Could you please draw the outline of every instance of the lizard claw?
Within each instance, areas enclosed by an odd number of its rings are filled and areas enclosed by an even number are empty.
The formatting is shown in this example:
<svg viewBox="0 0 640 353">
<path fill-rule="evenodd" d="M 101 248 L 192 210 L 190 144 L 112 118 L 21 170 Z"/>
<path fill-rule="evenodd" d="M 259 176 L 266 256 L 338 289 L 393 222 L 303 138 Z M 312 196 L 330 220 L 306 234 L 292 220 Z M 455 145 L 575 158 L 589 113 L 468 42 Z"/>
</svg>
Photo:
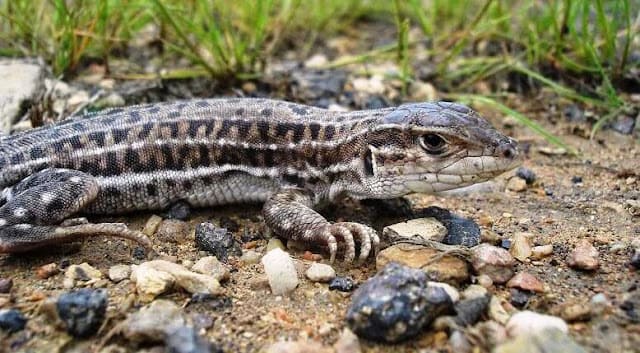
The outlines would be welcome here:
<svg viewBox="0 0 640 353">
<path fill-rule="evenodd" d="M 327 244 L 329 248 L 330 258 L 332 264 L 335 260 L 338 247 L 338 241 L 343 241 L 345 249 L 344 261 L 348 263 L 353 262 L 356 256 L 356 239 L 360 246 L 360 250 L 358 258 L 358 262 L 363 262 L 367 259 L 373 247 L 374 254 L 377 254 L 379 245 L 379 238 L 375 230 L 362 224 L 353 222 L 340 222 L 329 224 L 322 229 L 320 236 Z"/>
</svg>

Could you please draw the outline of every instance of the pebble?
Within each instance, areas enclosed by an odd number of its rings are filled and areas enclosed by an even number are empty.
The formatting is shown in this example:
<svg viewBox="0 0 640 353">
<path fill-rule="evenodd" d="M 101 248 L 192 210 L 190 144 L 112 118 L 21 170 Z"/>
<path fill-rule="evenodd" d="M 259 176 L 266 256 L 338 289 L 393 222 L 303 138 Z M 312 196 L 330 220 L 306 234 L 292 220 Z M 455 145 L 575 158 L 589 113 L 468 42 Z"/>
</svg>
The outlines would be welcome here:
<svg viewBox="0 0 640 353">
<path fill-rule="evenodd" d="M 152 260 L 133 267 L 131 276 L 131 280 L 135 282 L 137 292 L 141 300 L 147 302 L 153 300 L 156 296 L 165 292 L 172 288 L 174 284 L 192 294 L 199 293 L 204 293 L 214 295 L 222 294 L 222 289 L 218 280 L 212 276 L 198 273 L 190 271 L 184 266 L 164 260 Z"/>
<path fill-rule="evenodd" d="M 122 264 L 118 265 L 115 265 L 110 267 L 108 272 L 108 276 L 110 280 L 116 283 L 129 278 L 131 274 L 131 266 Z"/>
<path fill-rule="evenodd" d="M 180 326 L 176 327 L 172 327 L 166 336 L 165 343 L 167 353 L 210 353 L 212 350 L 210 343 L 200 336 L 198 334 L 194 328 L 190 326 Z"/>
<path fill-rule="evenodd" d="M 526 190 L 527 188 L 527 183 L 524 179 L 518 178 L 511 178 L 507 183 L 507 184 L 506 188 L 511 191 L 517 192 L 521 192 Z"/>
<path fill-rule="evenodd" d="M 425 272 L 395 263 L 390 263 L 383 270 L 360 286 L 352 296 L 352 302 L 349 307 L 346 316 L 347 324 L 358 336 L 373 340 L 393 343 L 405 340 L 416 335 L 421 332 L 423 328 L 434 320 L 440 315 L 451 310 L 453 304 L 447 292 L 441 287 L 424 285 L 427 281 Z"/>
<path fill-rule="evenodd" d="M 425 240 L 440 242 L 442 242 L 447 234 L 447 229 L 443 224 L 433 217 L 426 217 L 424 218 L 418 218 L 409 220 L 405 222 L 397 223 L 383 228 L 382 237 L 388 243 L 393 244 L 399 241 L 406 240 L 419 243 Z"/>
<path fill-rule="evenodd" d="M 515 307 L 519 308 L 523 308 L 529 304 L 530 299 L 535 295 L 533 292 L 521 290 L 517 288 L 511 288 L 509 292 L 510 293 L 509 302 Z"/>
<path fill-rule="evenodd" d="M 335 353 L 360 353 L 362 352 L 359 340 L 357 336 L 350 329 L 345 327 L 342 332 L 340 336 L 334 345 Z"/>
<path fill-rule="evenodd" d="M 476 277 L 476 282 L 481 286 L 485 288 L 491 288 L 493 285 L 493 280 L 488 275 L 482 274 Z"/>
<path fill-rule="evenodd" d="M 456 324 L 460 326 L 471 326 L 478 322 L 482 316 L 486 313 L 491 299 L 490 295 L 476 297 L 462 300 L 454 304 L 454 309 L 456 314 L 455 319 Z"/>
<path fill-rule="evenodd" d="M 575 269 L 586 270 L 588 271 L 595 270 L 599 267 L 599 252 L 588 240 L 584 239 L 578 243 L 570 254 L 567 260 L 567 264 L 571 267 Z"/>
<path fill-rule="evenodd" d="M 510 254 L 516 259 L 521 262 L 525 262 L 532 254 L 531 233 L 517 232 L 512 238 L 511 246 L 509 250 Z"/>
<path fill-rule="evenodd" d="M 251 250 L 245 250 L 247 251 L 243 251 L 243 253 L 241 257 L 240 256 L 240 261 L 246 264 L 255 264 L 259 263 L 261 258 L 262 258 L 262 254 L 258 252 Z"/>
<path fill-rule="evenodd" d="M 634 290 L 623 295 L 622 302 L 619 306 L 622 311 L 626 314 L 626 319 L 632 323 L 636 324 L 640 323 L 640 291 Z"/>
<path fill-rule="evenodd" d="M 321 343 L 313 341 L 288 341 L 284 342 L 277 342 L 269 346 L 263 353 L 332 353 L 335 351 L 328 347 L 323 346 Z"/>
<path fill-rule="evenodd" d="M 336 273 L 334 269 L 330 265 L 318 263 L 314 263 L 306 270 L 305 274 L 308 279 L 314 282 L 328 282 L 336 277 Z"/>
<path fill-rule="evenodd" d="M 230 277 L 230 273 L 226 266 L 219 261 L 215 256 L 207 256 L 199 259 L 191 268 L 191 270 L 202 274 L 210 276 L 221 282 L 228 280 Z"/>
<path fill-rule="evenodd" d="M 535 174 L 532 170 L 525 167 L 519 167 L 516 171 L 516 176 L 525 181 L 527 185 L 531 185 L 535 182 L 536 178 Z"/>
<path fill-rule="evenodd" d="M 611 123 L 611 129 L 619 133 L 626 135 L 632 135 L 636 122 L 636 120 L 632 117 L 627 115 L 623 115 Z"/>
<path fill-rule="evenodd" d="M 356 285 L 352 278 L 346 277 L 334 277 L 329 283 L 329 287 L 328 285 L 329 290 L 336 290 L 342 292 L 349 292 L 353 291 L 356 287 Z"/>
<path fill-rule="evenodd" d="M 0 77 L 2 77 L 2 85 L 0 85 L 0 120 L 0 132 L 4 134 L 9 134 L 13 125 L 25 114 L 25 111 L 31 110 L 37 102 L 41 102 L 46 91 L 44 83 L 45 71 L 44 67 L 34 60 L 22 60 L 4 59 L 0 61 Z"/>
<path fill-rule="evenodd" d="M 84 282 L 95 281 L 104 277 L 103 276 L 102 272 L 101 272 L 85 262 L 79 265 L 71 265 L 66 269 L 65 273 L 65 277 L 63 283 L 64 288 L 70 289 L 76 286 L 77 282 Z"/>
<path fill-rule="evenodd" d="M 137 311 L 129 314 L 123 325 L 122 333 L 128 339 L 137 342 L 157 342 L 164 341 L 167 334 L 171 328 L 184 326 L 185 322 L 181 308 L 173 302 L 168 300 L 158 299 Z"/>
<path fill-rule="evenodd" d="M 8 293 L 11 291 L 13 284 L 13 280 L 9 278 L 0 278 L 0 293 Z"/>
<path fill-rule="evenodd" d="M 56 274 L 60 271 L 56 263 L 51 263 L 40 266 L 36 270 L 36 276 L 41 279 L 46 279 Z"/>
<path fill-rule="evenodd" d="M 161 222 L 155 233 L 157 240 L 163 243 L 181 243 L 186 237 L 189 232 L 189 226 L 186 222 L 176 219 L 166 219 Z"/>
<path fill-rule="evenodd" d="M 27 322 L 27 320 L 21 312 L 16 309 L 0 309 L 0 330 L 10 333 L 17 332 L 23 330 Z"/>
<path fill-rule="evenodd" d="M 473 352 L 473 347 L 469 341 L 466 337 L 464 333 L 459 330 L 453 330 L 449 337 L 449 343 L 451 347 L 453 352 L 460 353 L 469 353 Z"/>
<path fill-rule="evenodd" d="M 56 307 L 58 316 L 65 325 L 68 333 L 74 337 L 83 338 L 88 337 L 96 333 L 104 320 L 107 307 L 107 292 L 103 289 L 92 289 L 85 288 L 61 294 L 56 301 Z"/>
<path fill-rule="evenodd" d="M 147 221 L 141 232 L 150 237 L 154 235 L 159 227 L 163 220 L 162 218 L 156 215 L 152 215 Z"/>
<path fill-rule="evenodd" d="M 560 317 L 568 322 L 587 321 L 591 318 L 591 309 L 589 305 L 582 303 L 569 303 L 562 306 L 560 312 Z"/>
<path fill-rule="evenodd" d="M 459 245 L 467 247 L 472 247 L 478 245 L 480 241 L 480 237 L 481 233 L 480 228 L 477 223 L 471 219 L 465 218 L 455 214 L 446 209 L 434 206 L 432 206 L 419 210 L 418 213 L 423 217 L 431 217 L 435 218 L 447 228 L 447 234 L 443 242 L 443 243 L 451 245 Z"/>
<path fill-rule="evenodd" d="M 625 200 L 624 206 L 623 206 L 631 216 L 635 217 L 640 216 L 640 200 L 626 199 L 628 200 Z"/>
<path fill-rule="evenodd" d="M 564 333 L 568 333 L 568 326 L 565 321 L 558 317 L 538 313 L 531 311 L 521 311 L 512 315 L 506 325 L 507 334 L 511 337 L 515 337 L 529 333 L 537 333 L 547 329 L 551 329 L 552 328 L 557 329 Z"/>
<path fill-rule="evenodd" d="M 583 182 L 583 178 L 580 176 L 572 176 L 571 178 L 571 182 L 575 184 L 578 184 Z"/>
<path fill-rule="evenodd" d="M 515 260 L 507 250 L 494 246 L 486 244 L 482 244 L 472 249 L 471 263 L 477 274 L 489 276 L 494 283 L 501 284 L 506 282 L 513 276 L 514 272 Z"/>
<path fill-rule="evenodd" d="M 234 240 L 233 235 L 224 228 L 219 228 L 211 223 L 205 222 L 197 225 L 195 233 L 195 241 L 199 249 L 209 252 L 221 261 L 226 263 L 229 256 L 240 256 L 243 254 L 239 244 Z"/>
<path fill-rule="evenodd" d="M 454 287 L 446 283 L 429 281 L 426 286 L 430 286 L 442 288 L 448 294 L 451 299 L 452 303 L 457 303 L 460 299 L 461 296 L 459 291 Z"/>
<path fill-rule="evenodd" d="M 516 288 L 532 292 L 541 293 L 545 291 L 544 287 L 544 283 L 537 278 L 533 275 L 527 272 L 522 271 L 518 273 L 509 280 L 506 284 L 507 287 L 512 288 Z"/>
<path fill-rule="evenodd" d="M 469 277 L 469 270 L 466 262 L 460 258 L 450 255 L 444 255 L 438 250 L 417 245 L 405 244 L 396 244 L 381 251 L 376 258 L 376 268 L 380 270 L 392 262 L 396 262 L 412 268 L 419 269 L 425 273 L 429 280 L 454 284 L 458 284 L 466 282 Z M 437 257 L 437 261 L 433 260 Z"/>
<path fill-rule="evenodd" d="M 462 298 L 467 299 L 471 299 L 485 296 L 489 293 L 487 289 L 484 287 L 480 285 L 476 285 L 472 284 L 467 287 L 462 293 Z"/>
<path fill-rule="evenodd" d="M 274 295 L 282 295 L 292 292 L 297 287 L 298 283 L 297 271 L 291 258 L 288 253 L 278 248 L 277 248 L 270 251 L 262 257 L 261 261 L 268 279 L 271 290 Z"/>
<path fill-rule="evenodd" d="M 177 202 L 170 206 L 169 210 L 164 214 L 165 217 L 171 219 L 181 220 L 183 221 L 188 219 L 191 213 L 191 206 L 186 202 Z"/>
<path fill-rule="evenodd" d="M 553 245 L 549 244 L 547 245 L 535 246 L 531 248 L 531 259 L 536 260 L 540 260 L 553 254 Z"/>
<path fill-rule="evenodd" d="M 585 349 L 573 341 L 566 333 L 556 329 L 549 329 L 538 332 L 526 333 L 501 344 L 494 349 L 492 353 L 588 353 Z"/>
<path fill-rule="evenodd" d="M 640 249 L 634 249 L 634 251 L 632 255 L 631 254 L 630 262 L 629 262 L 631 266 L 637 270 L 640 270 Z"/>
<path fill-rule="evenodd" d="M 267 243 L 266 250 L 266 252 L 269 252 L 274 249 L 279 248 L 277 249 L 285 250 L 286 248 L 280 239 L 276 238 L 270 238 Z"/>
<path fill-rule="evenodd" d="M 489 318 L 494 321 L 500 324 L 505 325 L 509 320 L 511 316 L 505 309 L 503 306 L 500 298 L 496 296 L 492 296 L 489 304 L 488 313 Z"/>
</svg>

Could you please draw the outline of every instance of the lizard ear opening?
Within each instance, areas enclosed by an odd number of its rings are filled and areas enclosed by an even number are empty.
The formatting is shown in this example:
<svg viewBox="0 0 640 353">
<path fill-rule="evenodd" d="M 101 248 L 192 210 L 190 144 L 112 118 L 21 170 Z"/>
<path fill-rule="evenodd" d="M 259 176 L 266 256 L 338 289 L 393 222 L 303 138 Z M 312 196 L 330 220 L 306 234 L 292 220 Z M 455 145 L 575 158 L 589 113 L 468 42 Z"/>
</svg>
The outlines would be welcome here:
<svg viewBox="0 0 640 353">
<path fill-rule="evenodd" d="M 369 176 L 374 176 L 373 163 L 373 157 L 371 145 L 366 151 L 364 157 L 364 170 L 366 175 Z"/>
</svg>

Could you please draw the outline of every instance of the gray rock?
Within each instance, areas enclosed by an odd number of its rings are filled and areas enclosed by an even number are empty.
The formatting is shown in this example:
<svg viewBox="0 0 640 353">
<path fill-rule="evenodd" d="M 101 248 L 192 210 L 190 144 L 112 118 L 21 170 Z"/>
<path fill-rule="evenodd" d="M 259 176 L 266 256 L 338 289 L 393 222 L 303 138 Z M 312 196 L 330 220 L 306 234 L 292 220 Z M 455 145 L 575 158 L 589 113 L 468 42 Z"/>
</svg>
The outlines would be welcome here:
<svg viewBox="0 0 640 353">
<path fill-rule="evenodd" d="M 471 263 L 477 274 L 489 276 L 493 282 L 499 284 L 507 282 L 512 277 L 514 273 L 515 260 L 511 254 L 506 250 L 501 248 L 486 244 L 482 244 L 472 249 Z"/>
<path fill-rule="evenodd" d="M 204 222 L 197 225 L 195 233 L 195 241 L 199 249 L 209 252 L 222 262 L 226 263 L 229 255 L 236 256 L 242 256 L 242 251 L 239 244 L 235 240 L 232 234 L 226 229 L 217 227 L 211 223 Z"/>
<path fill-rule="evenodd" d="M 451 245 L 460 245 L 468 247 L 478 246 L 481 233 L 478 225 L 473 220 L 458 216 L 446 209 L 434 206 L 433 206 L 416 211 L 416 213 L 422 217 L 433 217 L 443 224 L 447 229 L 447 234 L 443 241 L 443 243 Z"/>
<path fill-rule="evenodd" d="M 226 266 L 219 261 L 216 257 L 212 256 L 205 256 L 207 257 L 200 258 L 191 268 L 193 271 L 216 278 L 220 282 L 228 280 L 230 275 L 229 271 Z"/>
<path fill-rule="evenodd" d="M 366 282 L 354 293 L 352 302 L 347 311 L 347 323 L 352 330 L 361 337 L 377 341 L 390 342 L 398 342 L 412 337 L 421 332 L 423 328 L 440 315 L 452 310 L 452 300 L 443 288 L 435 286 L 426 286 L 427 278 L 424 272 L 394 263 L 390 263 L 387 267 Z"/>
<path fill-rule="evenodd" d="M 182 309 L 172 301 L 159 299 L 144 307 L 138 311 L 130 314 L 123 324 L 122 333 L 127 339 L 138 342 L 159 342 L 164 341 L 168 332 L 175 328 L 184 326 L 185 320 L 182 313 Z"/>
<path fill-rule="evenodd" d="M 44 80 L 45 72 L 43 66 L 34 61 L 14 60 L 0 60 L 0 76 L 2 80 L 0 87 L 0 132 L 6 134 L 10 133 L 12 126 L 41 100 L 45 92 Z"/>
<path fill-rule="evenodd" d="M 212 351 L 210 343 L 198 335 L 194 328 L 189 326 L 178 326 L 170 329 L 165 339 L 166 351 L 169 353 L 209 353 Z"/>
<path fill-rule="evenodd" d="M 105 317 L 107 304 L 107 294 L 106 290 L 100 289 L 97 290 L 84 288 L 79 290 L 61 294 L 57 299 L 56 306 L 58 316 L 65 325 L 68 333 L 75 337 L 84 338 L 93 335 L 100 327 Z"/>
<path fill-rule="evenodd" d="M 23 330 L 27 322 L 27 320 L 21 312 L 15 309 L 0 309 L 0 330 L 11 333 Z"/>
<path fill-rule="evenodd" d="M 118 265 L 115 265 L 109 268 L 108 276 L 111 281 L 116 282 L 116 283 L 121 281 L 130 277 L 131 271 L 131 266 L 122 264 Z"/>
<path fill-rule="evenodd" d="M 443 241 L 447 234 L 447 229 L 443 224 L 433 217 L 426 217 L 424 218 L 411 219 L 405 222 L 398 223 L 385 227 L 382 232 L 382 236 L 384 240 L 392 244 L 399 241 L 404 241 L 419 242 L 426 240 L 441 242 Z"/>
</svg>

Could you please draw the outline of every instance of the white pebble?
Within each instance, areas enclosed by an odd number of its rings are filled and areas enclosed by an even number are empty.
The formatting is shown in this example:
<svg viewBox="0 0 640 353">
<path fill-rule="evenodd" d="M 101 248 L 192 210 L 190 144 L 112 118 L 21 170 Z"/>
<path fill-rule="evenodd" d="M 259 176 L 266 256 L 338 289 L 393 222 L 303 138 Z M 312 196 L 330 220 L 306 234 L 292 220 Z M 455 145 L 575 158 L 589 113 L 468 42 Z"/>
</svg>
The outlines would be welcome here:
<svg viewBox="0 0 640 353">
<path fill-rule="evenodd" d="M 297 273 L 293 262 L 289 255 L 281 249 L 275 248 L 262 257 L 261 261 L 263 265 L 273 294 L 278 295 L 286 294 L 292 291 L 297 287 L 298 283 Z"/>
<path fill-rule="evenodd" d="M 522 311 L 511 316 L 506 326 L 507 332 L 510 337 L 516 337 L 525 334 L 533 334 L 541 332 L 546 329 L 552 328 L 556 328 L 564 333 L 568 333 L 568 326 L 564 320 L 558 317 L 536 313 L 531 311 Z"/>
<path fill-rule="evenodd" d="M 313 263 L 306 272 L 306 277 L 310 280 L 314 282 L 328 282 L 332 280 L 332 279 L 336 277 L 336 273 L 334 269 L 330 265 L 318 263 Z"/>
</svg>

